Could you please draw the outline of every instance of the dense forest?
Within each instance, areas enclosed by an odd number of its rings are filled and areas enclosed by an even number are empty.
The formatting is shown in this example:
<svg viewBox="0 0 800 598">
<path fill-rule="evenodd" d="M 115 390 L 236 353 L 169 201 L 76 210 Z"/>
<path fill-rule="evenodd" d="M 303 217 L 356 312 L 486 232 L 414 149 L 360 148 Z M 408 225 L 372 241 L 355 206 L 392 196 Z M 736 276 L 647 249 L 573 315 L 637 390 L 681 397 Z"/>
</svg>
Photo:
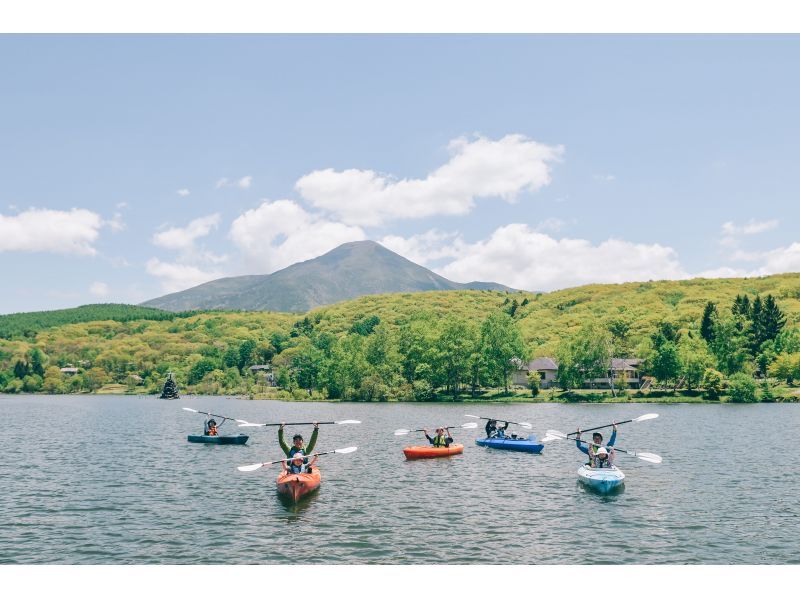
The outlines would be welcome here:
<svg viewBox="0 0 800 598">
<path fill-rule="evenodd" d="M 643 358 L 642 373 L 652 378 L 655 389 L 699 393 L 710 400 L 725 396 L 737 401 L 772 400 L 794 397 L 791 386 L 800 376 L 800 274 L 748 279 L 691 280 L 586 286 L 545 294 L 486 291 L 451 291 L 371 295 L 314 310 L 302 316 L 270 312 L 211 312 L 175 314 L 133 306 L 88 306 L 78 309 L 0 317 L 0 389 L 9 392 L 87 392 L 115 383 L 130 392 L 156 393 L 170 370 L 184 392 L 232 394 L 259 392 L 271 374 L 283 397 L 359 400 L 430 400 L 460 396 L 482 396 L 487 389 L 509 389 L 515 365 L 537 356 L 552 356 L 559 362 L 558 385 L 564 392 L 580 388 L 584 379 L 604 373 L 612 356 Z M 528 395 L 539 393 L 536 375 L 530 377 Z M 251 369 L 253 365 L 270 365 L 269 373 Z M 560 396 L 581 399 L 574 391 Z"/>
</svg>

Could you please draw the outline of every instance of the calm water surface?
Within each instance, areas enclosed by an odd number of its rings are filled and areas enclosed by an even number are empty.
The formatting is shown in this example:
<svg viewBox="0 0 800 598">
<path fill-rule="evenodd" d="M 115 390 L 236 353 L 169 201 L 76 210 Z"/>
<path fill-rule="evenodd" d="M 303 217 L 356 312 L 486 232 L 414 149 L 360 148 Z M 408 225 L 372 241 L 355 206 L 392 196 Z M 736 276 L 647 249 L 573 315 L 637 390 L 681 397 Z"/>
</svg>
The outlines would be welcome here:
<svg viewBox="0 0 800 598">
<path fill-rule="evenodd" d="M 207 397 L 170 401 L 133 397 L 93 396 L 2 396 L 0 414 L 5 427 L 0 464 L 0 563 L 130 564 L 145 563 L 193 564 L 288 563 L 301 555 L 305 562 L 330 563 L 664 564 L 702 563 L 759 564 L 800 563 L 800 512 L 797 443 L 800 438 L 800 405 L 461 405 L 284 403 Z M 617 445 L 662 454 L 665 462 L 656 466 L 619 454 L 618 463 L 627 476 L 624 492 L 605 497 L 586 491 L 575 479 L 582 456 L 570 442 L 549 443 L 540 457 L 475 447 L 478 430 L 461 430 L 453 435 L 466 446 L 464 454 L 454 458 L 407 462 L 401 448 L 419 442 L 420 436 L 393 437 L 393 429 L 460 424 L 466 412 L 532 422 L 539 437 L 550 427 L 566 432 L 649 413 L 659 412 L 658 420 L 621 426 Z M 202 430 L 203 417 L 180 410 L 185 406 L 255 421 L 360 419 L 361 426 L 322 426 L 318 451 L 358 445 L 356 454 L 320 457 L 323 487 L 299 506 L 287 506 L 275 493 L 276 466 L 242 474 L 235 466 L 280 458 L 275 429 L 253 429 L 247 446 L 207 446 L 186 443 L 186 435 Z M 222 432 L 241 431 L 229 422 Z M 310 427 L 300 430 L 308 439 Z"/>
</svg>

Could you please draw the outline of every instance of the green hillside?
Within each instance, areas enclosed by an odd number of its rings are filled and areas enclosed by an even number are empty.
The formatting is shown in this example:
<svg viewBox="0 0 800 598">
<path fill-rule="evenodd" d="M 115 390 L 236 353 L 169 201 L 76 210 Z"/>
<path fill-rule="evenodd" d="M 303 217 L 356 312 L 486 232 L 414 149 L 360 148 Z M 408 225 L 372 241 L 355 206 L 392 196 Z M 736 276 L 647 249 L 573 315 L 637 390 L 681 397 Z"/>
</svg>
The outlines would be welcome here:
<svg viewBox="0 0 800 598">
<path fill-rule="evenodd" d="M 75 308 L 38 312 L 19 313 L 4 315 L 0 315 L 0 338 L 9 339 L 17 337 L 33 337 L 38 332 L 45 329 L 67 324 L 105 320 L 124 322 L 139 320 L 169 320 L 191 316 L 194 312 L 168 312 L 154 308 L 123 304 L 91 304 Z"/>
<path fill-rule="evenodd" d="M 0 388 L 8 392 L 64 392 L 94 390 L 108 383 L 124 384 L 133 392 L 156 392 L 168 370 L 174 372 L 183 390 L 225 393 L 252 391 L 255 381 L 248 366 L 269 363 L 282 386 L 300 396 L 372 399 L 426 399 L 440 392 L 458 392 L 468 388 L 501 387 L 508 383 L 507 357 L 568 356 L 578 337 L 605 339 L 614 356 L 646 358 L 645 371 L 677 386 L 685 375 L 669 377 L 670 359 L 681 364 L 695 359 L 694 368 L 720 370 L 725 377 L 762 370 L 791 379 L 794 366 L 800 379 L 800 273 L 749 279 L 702 279 L 586 286 L 543 294 L 481 290 L 415 292 L 365 296 L 310 311 L 304 315 L 273 312 L 211 312 L 178 314 L 128 306 L 86 306 L 73 310 L 4 316 L 0 321 L 10 338 L 0 339 Z M 786 321 L 778 338 L 758 336 L 756 320 L 733 315 L 731 308 L 737 296 L 748 296 L 748 305 L 771 295 Z M 707 302 L 716 303 L 716 344 L 701 339 L 700 324 Z M 76 366 L 78 375 L 64 376 L 60 367 Z"/>
</svg>

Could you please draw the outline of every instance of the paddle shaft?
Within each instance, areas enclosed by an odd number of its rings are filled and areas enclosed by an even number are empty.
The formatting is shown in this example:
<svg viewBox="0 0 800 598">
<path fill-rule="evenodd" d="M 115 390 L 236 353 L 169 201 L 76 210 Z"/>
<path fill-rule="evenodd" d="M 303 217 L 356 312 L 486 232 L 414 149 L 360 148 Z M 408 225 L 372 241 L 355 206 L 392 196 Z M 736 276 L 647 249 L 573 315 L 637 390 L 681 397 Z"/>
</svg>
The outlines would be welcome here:
<svg viewBox="0 0 800 598">
<path fill-rule="evenodd" d="M 630 451 L 620 448 L 614 447 L 616 446 L 610 446 L 612 447 L 607 447 L 607 448 L 624 453 L 636 455 L 635 451 Z M 604 446 L 603 445 L 596 443 L 583 440 L 579 440 L 579 442 L 598 447 Z"/>
<path fill-rule="evenodd" d="M 523 423 L 513 421 L 496 418 L 479 417 L 479 419 L 481 419 L 512 424 L 519 425 L 524 427 Z"/>
<path fill-rule="evenodd" d="M 586 429 L 581 429 L 581 433 L 612 427 L 615 425 L 621 425 L 619 424 L 629 423 L 635 421 L 632 419 L 630 420 L 626 420 L 618 422 L 615 424 L 609 424 Z M 567 433 L 567 437 L 568 436 L 578 435 L 578 432 Z"/>
</svg>

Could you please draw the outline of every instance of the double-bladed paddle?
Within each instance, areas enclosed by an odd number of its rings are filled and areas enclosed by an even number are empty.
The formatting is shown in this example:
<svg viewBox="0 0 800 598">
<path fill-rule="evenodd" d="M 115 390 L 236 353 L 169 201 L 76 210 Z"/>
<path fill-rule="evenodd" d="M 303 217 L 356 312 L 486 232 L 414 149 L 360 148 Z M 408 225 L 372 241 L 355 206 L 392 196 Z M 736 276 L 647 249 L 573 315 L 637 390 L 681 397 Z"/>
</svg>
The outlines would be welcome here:
<svg viewBox="0 0 800 598">
<path fill-rule="evenodd" d="M 258 463 L 248 465 L 238 466 L 237 470 L 244 472 L 254 471 L 264 466 L 291 461 L 301 456 L 295 456 L 270 462 Z M 351 453 L 357 450 L 357 447 L 353 446 L 354 447 L 348 447 L 331 451 L 321 452 L 308 455 L 302 455 L 302 458 L 309 458 L 329 454 L 344 454 Z"/>
<path fill-rule="evenodd" d="M 658 413 L 649 413 L 651 414 L 646 414 L 633 419 L 616 422 L 617 426 L 625 423 L 647 421 L 658 417 Z M 581 429 L 581 433 L 602 429 L 614 426 L 615 424 L 609 424 L 605 425 L 599 426 L 593 428 Z M 567 433 L 567 436 L 573 436 L 578 434 L 577 430 L 576 432 Z"/>
<path fill-rule="evenodd" d="M 526 429 L 532 429 L 532 424 L 527 422 L 516 422 L 499 418 L 495 418 L 483 417 L 474 415 L 466 414 L 465 417 L 487 420 L 491 420 L 499 422 L 503 422 L 518 425 Z"/>
<path fill-rule="evenodd" d="M 458 428 L 466 429 L 470 429 L 477 428 L 477 423 L 473 422 L 469 422 L 458 426 L 436 426 L 436 428 L 443 428 L 448 430 Z M 398 429 L 394 431 L 394 436 L 406 435 L 413 432 L 425 432 L 427 429 L 418 429 L 414 430 L 402 429 Z"/>
<path fill-rule="evenodd" d="M 262 427 L 279 426 L 283 425 L 287 426 L 310 425 L 315 424 L 319 425 L 330 424 L 359 424 L 362 423 L 358 420 L 327 421 L 321 422 L 297 422 L 275 423 L 268 423 L 264 424 L 247 422 L 243 420 L 235 420 L 241 422 L 238 427 Z"/>
<path fill-rule="evenodd" d="M 186 411 L 206 415 L 210 417 L 215 417 L 220 418 L 223 420 L 230 420 L 238 422 L 246 423 L 245 420 L 237 419 L 224 416 L 207 412 L 200 411 L 186 407 L 181 408 Z"/>
<path fill-rule="evenodd" d="M 662 457 L 653 453 L 633 451 L 612 446 L 608 448 L 636 457 L 644 461 L 657 464 L 662 462 Z M 546 437 L 541 441 L 561 440 L 565 440 L 569 439 L 567 434 L 556 430 L 547 430 Z M 600 447 L 604 445 L 583 440 L 579 441 L 588 445 Z"/>
</svg>

